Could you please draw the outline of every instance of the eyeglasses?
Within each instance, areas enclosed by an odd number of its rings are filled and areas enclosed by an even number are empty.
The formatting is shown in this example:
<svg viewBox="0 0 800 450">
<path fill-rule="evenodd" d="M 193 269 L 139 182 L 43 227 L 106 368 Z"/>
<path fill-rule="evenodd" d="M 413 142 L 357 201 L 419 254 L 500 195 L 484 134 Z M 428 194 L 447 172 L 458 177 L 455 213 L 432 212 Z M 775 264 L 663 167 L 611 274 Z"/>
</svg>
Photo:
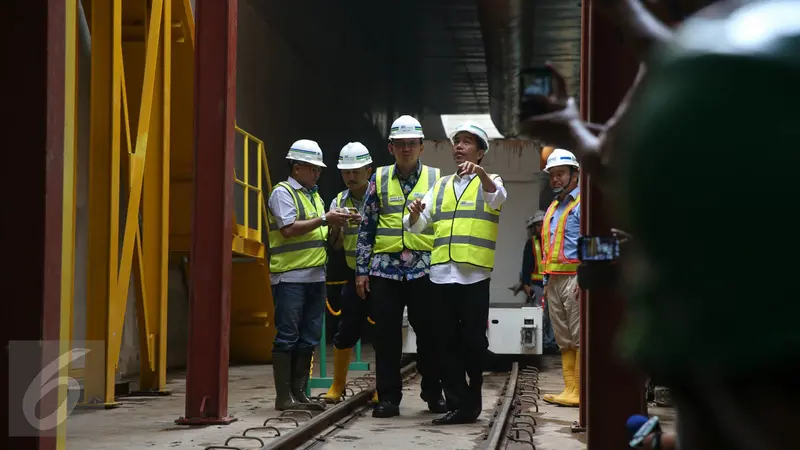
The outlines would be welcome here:
<svg viewBox="0 0 800 450">
<path fill-rule="evenodd" d="M 409 140 L 407 141 L 392 141 L 391 143 L 395 148 L 402 149 L 407 148 L 412 149 L 416 148 L 420 146 L 420 142 L 416 140 Z"/>
<path fill-rule="evenodd" d="M 308 168 L 312 171 L 315 172 L 320 172 L 322 171 L 322 167 L 306 163 L 297 163 L 297 165 L 301 167 Z"/>
</svg>

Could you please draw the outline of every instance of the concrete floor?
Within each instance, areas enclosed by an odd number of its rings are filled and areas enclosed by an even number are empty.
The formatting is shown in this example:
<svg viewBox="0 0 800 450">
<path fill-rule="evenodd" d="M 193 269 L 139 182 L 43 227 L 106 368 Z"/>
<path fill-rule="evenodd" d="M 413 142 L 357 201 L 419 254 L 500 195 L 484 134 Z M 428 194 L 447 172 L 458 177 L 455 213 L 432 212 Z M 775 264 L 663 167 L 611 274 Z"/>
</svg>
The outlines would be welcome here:
<svg viewBox="0 0 800 450">
<path fill-rule="evenodd" d="M 124 397 L 117 400 L 122 404 L 119 408 L 108 410 L 75 410 L 67 421 L 67 450 L 152 449 L 200 449 L 213 445 L 222 445 L 228 437 L 241 434 L 247 428 L 261 425 L 266 418 L 278 416 L 274 406 L 275 393 L 271 365 L 231 366 L 229 373 L 228 413 L 239 420 L 226 426 L 191 427 L 175 425 L 174 420 L 185 414 L 185 372 L 170 374 L 167 387 L 173 394 L 166 397 Z M 365 348 L 363 360 L 375 361 L 370 349 Z M 245 441 L 234 441 L 232 445 L 248 448 L 253 444 Z M 295 425 L 270 423 L 269 425 L 288 430 Z M 253 432 L 247 434 L 259 437 L 269 437 L 271 432 Z M 352 379 L 367 373 L 351 371 L 347 378 Z M 328 376 L 332 376 L 333 364 L 331 360 L 327 365 Z M 324 393 L 328 389 L 313 389 L 312 394 Z M 319 364 L 315 361 L 314 373 L 319 376 Z M 330 348 L 327 355 L 333 355 Z"/>
<path fill-rule="evenodd" d="M 440 449 L 467 450 L 473 449 L 483 441 L 483 435 L 488 429 L 490 419 L 506 378 L 506 374 L 487 374 L 484 381 L 483 398 L 484 409 L 476 425 L 433 426 L 431 420 L 442 415 L 428 412 L 427 407 L 420 397 L 419 375 L 403 389 L 403 399 L 400 406 L 401 416 L 388 419 L 376 419 L 371 417 L 371 410 L 366 410 L 364 416 L 347 424 L 345 428 L 330 436 L 326 442 L 316 447 L 327 450 L 339 450 L 361 448 L 381 448 L 385 450 L 415 448 L 420 447 Z"/>
<path fill-rule="evenodd" d="M 579 450 L 586 449 L 586 432 L 575 433 L 571 432 L 571 424 L 578 419 L 578 408 L 559 407 L 540 400 L 539 405 L 538 425 L 534 437 L 537 449 Z M 559 356 L 551 355 L 544 355 L 541 360 L 539 383 L 542 396 L 546 394 L 559 394 L 563 389 L 564 385 L 561 373 L 561 362 Z M 648 414 L 659 416 L 662 422 L 662 428 L 669 432 L 674 431 L 675 414 L 673 408 L 662 408 L 651 405 L 648 409 Z"/>
<path fill-rule="evenodd" d="M 200 449 L 212 445 L 222 445 L 228 437 L 241 434 L 246 428 L 261 425 L 266 418 L 278 416 L 273 407 L 274 393 L 271 365 L 231 367 L 229 379 L 229 412 L 239 420 L 227 426 L 192 427 L 174 425 L 174 420 L 184 414 L 185 373 L 171 374 L 167 387 L 174 393 L 167 397 L 120 398 L 121 407 L 111 410 L 75 410 L 67 422 L 67 450 L 143 449 Z M 419 384 L 414 382 L 405 388 L 400 417 L 389 419 L 373 419 L 367 410 L 365 416 L 329 437 L 321 446 L 327 449 L 347 449 L 379 446 L 387 449 L 417 447 L 472 449 L 480 441 L 504 383 L 504 374 L 487 375 L 484 390 L 484 412 L 478 426 L 433 427 L 429 421 L 438 416 L 425 411 L 425 406 L 419 397 Z M 570 430 L 571 423 L 577 419 L 578 409 L 553 406 L 540 402 L 538 415 L 538 425 L 533 439 L 539 450 L 555 449 L 572 450 L 585 449 L 585 433 L 574 434 Z M 560 362 L 557 357 L 545 356 L 542 361 L 539 385 L 542 393 L 559 393 L 563 386 L 560 374 Z M 654 408 L 649 412 L 665 419 L 669 430 L 673 419 L 670 409 Z M 374 361 L 372 349 L 365 346 L 363 360 Z M 290 430 L 294 425 L 269 423 L 283 430 Z M 231 442 L 245 449 L 252 444 L 245 441 Z M 268 438 L 270 432 L 247 434 Z M 509 448 L 514 450 L 531 447 L 515 444 Z M 365 372 L 351 372 L 348 377 L 356 378 Z M 328 365 L 328 374 L 332 374 L 332 361 Z M 316 389 L 314 393 L 323 393 L 325 389 Z"/>
</svg>

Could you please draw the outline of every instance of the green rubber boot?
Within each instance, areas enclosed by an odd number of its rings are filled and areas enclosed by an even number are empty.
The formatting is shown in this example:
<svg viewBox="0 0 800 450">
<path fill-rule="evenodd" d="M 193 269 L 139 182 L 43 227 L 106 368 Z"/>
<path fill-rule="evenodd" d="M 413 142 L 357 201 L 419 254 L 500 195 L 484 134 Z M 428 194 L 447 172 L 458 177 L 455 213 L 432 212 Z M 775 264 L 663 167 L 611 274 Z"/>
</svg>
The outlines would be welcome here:
<svg viewBox="0 0 800 450">
<path fill-rule="evenodd" d="M 292 393 L 292 354 L 284 352 L 273 352 L 272 359 L 274 382 L 276 392 L 275 409 L 281 411 L 289 409 L 296 409 L 299 403 Z"/>
<path fill-rule="evenodd" d="M 324 401 L 319 401 L 313 400 L 306 395 L 306 391 L 310 375 L 311 363 L 313 352 L 311 351 L 296 350 L 293 354 L 292 389 L 292 394 L 298 403 L 297 409 L 317 411 L 321 411 L 325 409 L 325 405 Z"/>
</svg>

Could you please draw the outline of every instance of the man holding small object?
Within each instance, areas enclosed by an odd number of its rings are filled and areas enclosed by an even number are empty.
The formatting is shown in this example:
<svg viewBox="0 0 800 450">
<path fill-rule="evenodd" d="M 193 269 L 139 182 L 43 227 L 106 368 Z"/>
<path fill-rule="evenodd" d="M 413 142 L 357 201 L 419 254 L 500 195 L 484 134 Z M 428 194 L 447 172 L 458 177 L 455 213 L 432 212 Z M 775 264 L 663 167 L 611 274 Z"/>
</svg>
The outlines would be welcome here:
<svg viewBox="0 0 800 450">
<path fill-rule="evenodd" d="M 544 278 L 544 296 L 556 341 L 562 356 L 562 370 L 565 387 L 559 395 L 546 394 L 542 397 L 545 402 L 564 406 L 579 406 L 580 374 L 579 338 L 580 334 L 579 289 L 577 278 L 577 269 L 580 262 L 578 258 L 578 243 L 580 235 L 580 209 L 579 164 L 573 153 L 563 149 L 555 149 L 548 157 L 544 171 L 550 175 L 550 185 L 555 196 L 544 217 L 542 232 Z"/>
<path fill-rule="evenodd" d="M 466 123 L 458 126 L 450 137 L 453 144 L 453 157 L 457 165 L 457 173 L 440 178 L 421 200 L 416 198 L 408 207 L 409 213 L 403 218 L 404 228 L 414 233 L 421 233 L 432 227 L 434 234 L 434 243 L 431 259 L 430 279 L 435 288 L 432 301 L 441 302 L 441 315 L 437 321 L 444 369 L 444 383 L 448 398 L 449 410 L 446 415 L 432 422 L 438 425 L 472 423 L 478 418 L 482 410 L 482 374 L 489 345 L 486 333 L 489 316 L 490 275 L 494 265 L 496 242 L 501 209 L 508 195 L 499 176 L 489 174 L 479 165 L 489 148 L 488 134 L 476 124 Z"/>
<path fill-rule="evenodd" d="M 353 217 L 341 227 L 331 226 L 331 246 L 336 250 L 344 248 L 348 270 L 344 277 L 346 283 L 342 289 L 341 300 L 341 311 L 337 331 L 333 338 L 334 350 L 334 373 L 333 382 L 329 390 L 322 398 L 327 402 L 337 402 L 341 399 L 345 386 L 352 350 L 361 337 L 369 315 L 370 298 L 362 299 L 357 295 L 355 287 L 356 249 L 359 228 L 362 218 L 359 212 L 362 205 L 372 172 L 372 158 L 367 148 L 359 142 L 350 142 L 341 150 L 338 165 L 347 188 L 336 196 L 330 204 L 330 210 L 347 212 Z M 377 391 L 372 401 L 377 401 Z"/>
<path fill-rule="evenodd" d="M 317 182 L 324 164 L 321 149 L 315 141 L 303 139 L 295 142 L 288 151 L 289 179 L 274 186 L 268 200 L 269 242 L 269 269 L 275 308 L 275 321 L 276 333 L 273 345 L 273 372 L 276 391 L 275 408 L 279 410 L 296 409 L 323 410 L 325 405 L 308 398 L 305 393 L 314 349 L 320 343 L 326 293 L 325 288 L 327 253 L 328 226 L 339 226 L 353 218 L 350 214 L 332 210 L 325 213 L 323 200 L 318 193 Z"/>
</svg>

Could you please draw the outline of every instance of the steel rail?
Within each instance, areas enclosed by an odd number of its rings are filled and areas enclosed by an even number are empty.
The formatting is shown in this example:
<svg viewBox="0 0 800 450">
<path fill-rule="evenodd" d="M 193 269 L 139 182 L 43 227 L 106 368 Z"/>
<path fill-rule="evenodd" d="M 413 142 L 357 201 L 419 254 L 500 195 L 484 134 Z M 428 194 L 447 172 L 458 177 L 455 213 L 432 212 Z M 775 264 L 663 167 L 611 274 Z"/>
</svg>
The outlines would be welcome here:
<svg viewBox="0 0 800 450">
<path fill-rule="evenodd" d="M 361 407 L 367 405 L 371 400 L 376 388 L 372 387 L 351 396 L 341 403 L 323 412 L 309 420 L 296 430 L 268 442 L 266 449 L 279 450 L 293 450 L 314 439 L 320 434 L 333 425 L 359 411 Z M 416 362 L 412 362 L 401 369 L 401 377 L 405 377 L 416 370 Z"/>
<path fill-rule="evenodd" d="M 519 369 L 518 363 L 514 361 L 509 377 L 503 397 L 501 406 L 487 437 L 485 449 L 490 450 L 499 450 L 504 443 L 506 434 L 505 431 L 509 422 L 509 419 L 516 392 Z"/>
</svg>

